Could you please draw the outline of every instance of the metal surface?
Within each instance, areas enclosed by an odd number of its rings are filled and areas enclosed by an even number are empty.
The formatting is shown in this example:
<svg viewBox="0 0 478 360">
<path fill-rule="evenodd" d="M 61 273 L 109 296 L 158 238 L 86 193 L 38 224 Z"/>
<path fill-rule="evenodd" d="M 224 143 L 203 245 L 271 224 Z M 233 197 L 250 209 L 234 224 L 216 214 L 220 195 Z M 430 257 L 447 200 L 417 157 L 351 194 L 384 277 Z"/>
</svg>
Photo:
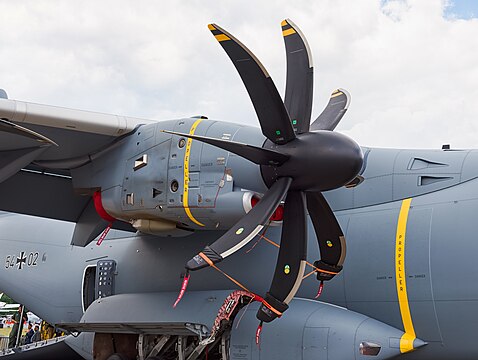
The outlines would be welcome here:
<svg viewBox="0 0 478 360">
<path fill-rule="evenodd" d="M 65 343 L 66 337 L 64 336 L 48 340 L 42 341 L 27 345 L 22 346 L 13 350 L 8 350 L 0 351 L 0 358 L 7 360 L 24 360 L 37 359 L 60 360 L 76 360 L 83 359 Z"/>
<path fill-rule="evenodd" d="M 336 263 L 343 263 L 344 270 L 325 285 L 320 302 L 313 300 L 319 285 L 312 275 L 304 279 L 287 312 L 278 320 L 264 326 L 259 347 L 254 344 L 258 304 L 250 304 L 237 315 L 229 337 L 216 338 L 221 354 L 228 348 L 231 359 L 365 359 L 361 352 L 381 350 L 372 358 L 383 359 L 394 357 L 412 360 L 477 359 L 476 328 L 478 317 L 477 259 L 478 151 L 371 149 L 360 149 L 352 140 L 331 131 L 319 131 L 275 138 L 269 123 L 261 128 L 273 141 L 266 140 L 260 129 L 201 118 L 187 118 L 157 123 L 126 118 L 0 99 L 0 115 L 50 139 L 60 145 L 32 155 L 27 150 L 37 141 L 11 132 L 1 134 L 0 209 L 27 215 L 0 212 L 0 288 L 47 321 L 71 330 L 85 331 L 76 338 L 68 337 L 60 353 L 60 359 L 70 347 L 86 359 L 93 359 L 94 332 L 111 342 L 117 334 L 133 344 L 138 334 L 186 337 L 183 356 L 199 356 L 203 348 L 192 348 L 193 342 L 207 334 L 222 302 L 237 285 L 212 268 L 193 273 L 185 295 L 175 310 L 172 306 L 184 274 L 184 264 L 190 257 L 219 238 L 246 214 L 245 200 L 265 193 L 279 178 L 292 177 L 292 191 L 328 190 L 323 194 L 333 213 L 335 230 L 327 231 L 316 220 L 316 203 L 305 218 L 308 263 L 327 255 L 316 247 L 318 237 L 347 237 L 347 257 L 334 253 Z M 252 293 L 263 294 L 272 280 L 282 228 L 270 226 L 247 251 L 235 251 L 220 269 L 247 286 Z M 112 229 L 101 246 L 92 245 L 100 227 L 89 201 L 92 194 L 101 190 L 104 211 L 126 222 L 164 219 L 190 235 L 176 239 L 174 231 L 157 236 Z M 251 145 L 281 152 L 290 158 L 280 166 L 259 166 L 230 152 L 192 139 L 165 133 L 161 130 Z M 115 260 L 113 295 L 94 301 L 84 313 L 82 306 L 85 268 Z M 333 98 L 323 114 L 334 127 L 347 108 L 349 99 L 344 91 Z M 234 46 L 241 48 L 259 75 L 265 77 L 265 87 L 270 86 L 268 74 L 251 53 L 236 41 Z M 215 27 L 215 34 L 225 48 L 229 34 Z M 255 79 L 244 67 L 242 74 L 250 91 Z M 344 188 L 358 173 L 365 180 L 354 187 Z M 86 247 L 70 246 L 71 239 Z M 90 287 L 99 289 L 99 279 Z M 256 106 L 261 102 L 251 94 Z"/>
</svg>

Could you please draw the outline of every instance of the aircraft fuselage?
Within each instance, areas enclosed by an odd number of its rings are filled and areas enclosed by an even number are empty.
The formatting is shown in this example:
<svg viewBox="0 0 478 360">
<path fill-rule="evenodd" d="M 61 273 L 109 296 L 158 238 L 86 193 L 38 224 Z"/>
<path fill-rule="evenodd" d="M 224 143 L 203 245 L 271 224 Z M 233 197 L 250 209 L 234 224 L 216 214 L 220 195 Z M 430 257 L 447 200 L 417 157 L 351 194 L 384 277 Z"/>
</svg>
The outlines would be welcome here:
<svg viewBox="0 0 478 360">
<path fill-rule="evenodd" d="M 478 207 L 478 153 L 474 151 L 435 151 L 364 149 L 366 160 L 363 183 L 352 189 L 344 188 L 325 193 L 347 237 L 347 257 L 343 272 L 326 285 L 320 300 L 343 306 L 381 321 L 426 341 L 428 345 L 406 356 L 411 359 L 464 359 L 478 356 L 474 335 L 478 318 L 478 285 L 478 271 L 474 266 L 478 245 L 474 238 L 478 228 L 478 223 L 475 219 Z M 74 225 L 70 223 L 3 213 L 0 218 L 1 247 L 0 252 L 3 263 L 0 269 L 1 289 L 51 323 L 77 322 L 83 314 L 82 303 L 85 269 L 105 258 L 116 260 L 115 294 L 178 291 L 185 262 L 205 245 L 212 242 L 223 233 L 215 231 L 198 231 L 188 237 L 176 238 L 135 235 L 115 230 L 111 231 L 106 241 L 100 247 L 94 244 L 81 248 L 69 245 Z M 257 293 L 263 294 L 267 291 L 276 259 L 277 249 L 262 239 L 251 251 L 249 245 L 223 262 L 219 267 Z M 234 285 L 212 268 L 193 273 L 188 291 L 235 289 Z M 314 298 L 319 283 L 311 275 L 303 282 L 298 297 Z M 309 222 L 309 262 L 319 259 L 315 235 Z M 276 243 L 280 242 L 280 227 L 270 227 L 265 236 Z"/>
</svg>

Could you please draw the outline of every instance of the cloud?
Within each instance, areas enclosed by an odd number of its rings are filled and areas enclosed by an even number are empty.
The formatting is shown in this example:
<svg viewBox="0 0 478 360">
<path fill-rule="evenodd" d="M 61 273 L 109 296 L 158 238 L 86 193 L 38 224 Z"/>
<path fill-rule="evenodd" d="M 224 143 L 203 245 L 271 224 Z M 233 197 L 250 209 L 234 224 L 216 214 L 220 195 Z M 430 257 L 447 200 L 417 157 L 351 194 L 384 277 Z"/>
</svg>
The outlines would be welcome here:
<svg viewBox="0 0 478 360">
<path fill-rule="evenodd" d="M 302 28 L 312 48 L 315 68 L 315 94 L 313 117 L 317 116 L 325 105 L 332 90 L 342 86 L 352 93 L 352 107 L 337 128 L 367 146 L 408 147 L 440 147 L 442 143 L 451 143 L 452 147 L 474 147 L 478 146 L 477 103 L 478 89 L 478 20 L 451 19 L 444 15 L 447 3 L 439 0 L 396 0 L 384 2 L 377 0 L 353 2 L 343 0 L 307 1 L 225 1 L 210 3 L 195 0 L 179 2 L 118 0 L 69 2 L 57 0 L 25 0 L 21 1 L 0 1 L 0 87 L 5 88 L 11 98 L 42 103 L 158 119 L 168 119 L 201 114 L 218 119 L 257 126 L 256 116 L 241 81 L 229 59 L 207 30 L 208 22 L 216 22 L 241 39 L 264 63 L 282 94 L 285 86 L 285 59 L 279 21 L 288 16 Z"/>
</svg>

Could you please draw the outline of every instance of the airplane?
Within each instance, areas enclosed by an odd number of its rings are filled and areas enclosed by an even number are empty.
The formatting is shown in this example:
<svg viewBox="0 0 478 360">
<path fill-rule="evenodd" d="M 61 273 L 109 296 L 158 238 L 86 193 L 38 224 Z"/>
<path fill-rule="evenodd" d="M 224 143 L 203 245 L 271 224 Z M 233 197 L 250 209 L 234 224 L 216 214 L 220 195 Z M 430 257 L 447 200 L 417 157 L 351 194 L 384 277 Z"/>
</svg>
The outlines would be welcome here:
<svg viewBox="0 0 478 360">
<path fill-rule="evenodd" d="M 177 120 L 156 121 L 68 109 L 10 100 L 4 91 L 0 103 L 0 180 L 1 288 L 45 320 L 71 333 L 64 341 L 46 347 L 5 355 L 6 360 L 24 356 L 75 359 L 216 359 L 475 359 L 478 355 L 474 334 L 478 323 L 478 270 L 473 266 L 478 245 L 473 236 L 477 230 L 478 151 L 449 149 L 415 150 L 360 147 L 352 139 L 333 131 L 348 109 L 351 96 L 343 89 L 334 90 L 324 111 L 311 123 L 313 71 L 311 52 L 300 29 L 289 18 L 281 23 L 287 57 L 287 82 L 284 102 L 263 65 L 245 45 L 215 23 L 208 27 L 235 66 L 247 90 L 259 120 L 260 129 L 196 116 Z"/>
</svg>

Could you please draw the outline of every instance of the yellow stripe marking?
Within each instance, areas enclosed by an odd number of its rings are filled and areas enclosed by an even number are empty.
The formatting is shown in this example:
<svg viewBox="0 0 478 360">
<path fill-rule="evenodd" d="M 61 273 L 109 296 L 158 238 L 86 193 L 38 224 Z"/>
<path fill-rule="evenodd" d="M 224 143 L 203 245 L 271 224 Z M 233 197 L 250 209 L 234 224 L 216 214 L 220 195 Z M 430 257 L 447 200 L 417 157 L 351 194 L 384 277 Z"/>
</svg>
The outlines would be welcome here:
<svg viewBox="0 0 478 360">
<path fill-rule="evenodd" d="M 405 266 L 405 250 L 406 230 L 409 211 L 412 198 L 403 199 L 398 220 L 396 236 L 396 252 L 395 257 L 396 279 L 396 284 L 398 296 L 399 306 L 405 333 L 400 340 L 400 349 L 401 353 L 405 353 L 414 350 L 413 343 L 416 337 L 416 336 L 410 311 L 407 292 Z"/>
<path fill-rule="evenodd" d="M 215 38 L 220 42 L 228 40 L 231 40 L 227 35 L 223 34 L 217 34 L 219 35 L 215 35 Z"/>
<path fill-rule="evenodd" d="M 341 92 L 335 92 L 337 93 L 333 93 L 331 96 L 331 98 L 332 98 L 339 96 L 344 94 Z"/>
<path fill-rule="evenodd" d="M 281 22 L 281 26 L 284 26 L 288 24 L 286 20 L 284 20 Z"/>
<path fill-rule="evenodd" d="M 285 37 L 293 34 L 297 32 L 292 28 L 289 29 L 285 30 L 282 31 L 283 36 Z"/>
<path fill-rule="evenodd" d="M 216 30 L 216 29 L 212 24 L 208 24 L 208 29 L 212 31 L 212 30 Z"/>
<path fill-rule="evenodd" d="M 187 215 L 191 221 L 200 226 L 206 226 L 194 218 L 189 207 L 188 202 L 188 195 L 189 173 L 189 164 L 192 139 L 188 138 L 186 145 L 185 151 L 184 162 L 184 174 L 183 179 L 184 177 L 183 192 L 183 206 Z M 197 119 L 193 124 L 188 133 L 193 136 L 197 128 L 202 119 Z"/>
</svg>

